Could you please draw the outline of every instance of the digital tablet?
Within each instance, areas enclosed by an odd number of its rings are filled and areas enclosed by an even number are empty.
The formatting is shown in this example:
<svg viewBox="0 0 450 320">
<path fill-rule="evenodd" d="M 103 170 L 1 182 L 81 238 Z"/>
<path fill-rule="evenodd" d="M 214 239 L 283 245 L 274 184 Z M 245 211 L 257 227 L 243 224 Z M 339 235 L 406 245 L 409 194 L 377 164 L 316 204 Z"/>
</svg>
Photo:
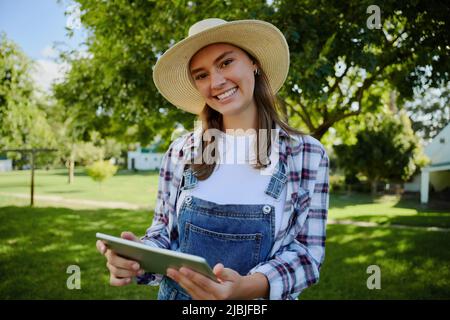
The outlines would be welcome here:
<svg viewBox="0 0 450 320">
<path fill-rule="evenodd" d="M 140 243 L 101 233 L 96 233 L 96 237 L 106 243 L 109 248 L 122 257 L 139 262 L 141 268 L 148 272 L 165 275 L 167 268 L 171 267 L 177 270 L 183 266 L 202 274 L 217 282 L 217 279 L 208 263 L 203 257 L 155 247 L 150 246 Z"/>
</svg>

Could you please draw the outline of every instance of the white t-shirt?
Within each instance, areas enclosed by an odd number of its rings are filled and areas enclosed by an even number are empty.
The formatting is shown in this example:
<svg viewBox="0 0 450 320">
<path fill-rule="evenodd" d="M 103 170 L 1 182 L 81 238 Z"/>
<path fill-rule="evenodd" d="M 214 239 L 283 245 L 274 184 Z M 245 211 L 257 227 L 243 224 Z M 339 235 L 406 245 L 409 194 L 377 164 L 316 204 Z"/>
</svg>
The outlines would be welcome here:
<svg viewBox="0 0 450 320">
<path fill-rule="evenodd" d="M 286 186 L 284 186 L 279 198 L 275 199 L 264 192 L 269 184 L 272 174 L 279 160 L 279 156 L 277 152 L 271 152 L 270 159 L 271 164 L 267 167 L 259 170 L 254 168 L 249 160 L 255 159 L 255 153 L 253 145 L 256 135 L 234 135 L 222 133 L 219 136 L 217 152 L 219 153 L 220 160 L 212 174 L 205 181 L 198 180 L 197 184 L 194 188 L 182 191 L 177 202 L 177 215 L 185 197 L 189 194 L 195 197 L 220 204 L 267 204 L 275 206 L 275 236 L 278 232 L 281 224 L 281 219 L 286 198 Z"/>
</svg>

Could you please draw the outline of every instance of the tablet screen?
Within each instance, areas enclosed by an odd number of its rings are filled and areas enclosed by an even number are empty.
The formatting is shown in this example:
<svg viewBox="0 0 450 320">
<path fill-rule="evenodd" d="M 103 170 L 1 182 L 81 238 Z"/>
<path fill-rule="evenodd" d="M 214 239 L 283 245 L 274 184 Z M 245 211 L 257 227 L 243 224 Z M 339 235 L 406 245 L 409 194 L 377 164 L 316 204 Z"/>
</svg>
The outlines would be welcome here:
<svg viewBox="0 0 450 320">
<path fill-rule="evenodd" d="M 217 280 L 211 268 L 203 257 L 155 247 L 150 246 L 133 241 L 124 239 L 101 233 L 97 233 L 96 237 L 101 240 L 105 241 L 108 247 L 119 255 L 131 260 L 138 261 L 140 265 L 146 272 L 162 274 L 165 275 L 168 267 L 178 269 L 184 266 L 202 274 L 217 282 Z"/>
</svg>

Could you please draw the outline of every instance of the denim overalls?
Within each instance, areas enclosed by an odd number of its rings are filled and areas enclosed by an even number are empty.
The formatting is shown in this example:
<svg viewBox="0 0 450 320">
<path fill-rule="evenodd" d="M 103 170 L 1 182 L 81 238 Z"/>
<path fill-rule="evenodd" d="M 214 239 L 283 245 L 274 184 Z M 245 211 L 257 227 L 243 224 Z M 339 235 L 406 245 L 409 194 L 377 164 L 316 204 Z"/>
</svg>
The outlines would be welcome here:
<svg viewBox="0 0 450 320">
<path fill-rule="evenodd" d="M 184 185 L 182 189 L 186 195 L 178 213 L 179 251 L 204 257 L 212 269 L 218 262 L 222 263 L 225 267 L 233 269 L 241 275 L 246 275 L 255 266 L 261 262 L 268 260 L 270 252 L 274 242 L 275 224 L 275 212 L 274 201 L 280 201 L 279 197 L 287 181 L 284 165 L 279 161 L 262 198 L 266 200 L 261 204 L 218 204 L 190 195 L 190 190 L 196 186 L 197 179 L 190 168 L 184 170 Z M 158 300 L 190 300 L 191 298 L 182 287 L 168 277 L 164 276 L 159 289 Z"/>
</svg>

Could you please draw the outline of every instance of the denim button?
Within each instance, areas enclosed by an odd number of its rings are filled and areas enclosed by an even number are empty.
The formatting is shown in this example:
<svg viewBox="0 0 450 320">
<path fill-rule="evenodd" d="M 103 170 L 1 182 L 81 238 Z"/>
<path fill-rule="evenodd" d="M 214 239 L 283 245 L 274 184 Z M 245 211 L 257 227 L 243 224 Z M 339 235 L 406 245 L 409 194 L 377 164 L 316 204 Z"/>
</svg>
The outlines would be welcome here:
<svg viewBox="0 0 450 320">
<path fill-rule="evenodd" d="M 271 207 L 268 205 L 264 205 L 263 209 L 263 213 L 266 214 L 270 213 L 271 211 Z"/>
<path fill-rule="evenodd" d="M 187 196 L 185 200 L 186 202 L 186 203 L 190 204 L 192 201 L 192 197 L 191 196 Z"/>
</svg>

